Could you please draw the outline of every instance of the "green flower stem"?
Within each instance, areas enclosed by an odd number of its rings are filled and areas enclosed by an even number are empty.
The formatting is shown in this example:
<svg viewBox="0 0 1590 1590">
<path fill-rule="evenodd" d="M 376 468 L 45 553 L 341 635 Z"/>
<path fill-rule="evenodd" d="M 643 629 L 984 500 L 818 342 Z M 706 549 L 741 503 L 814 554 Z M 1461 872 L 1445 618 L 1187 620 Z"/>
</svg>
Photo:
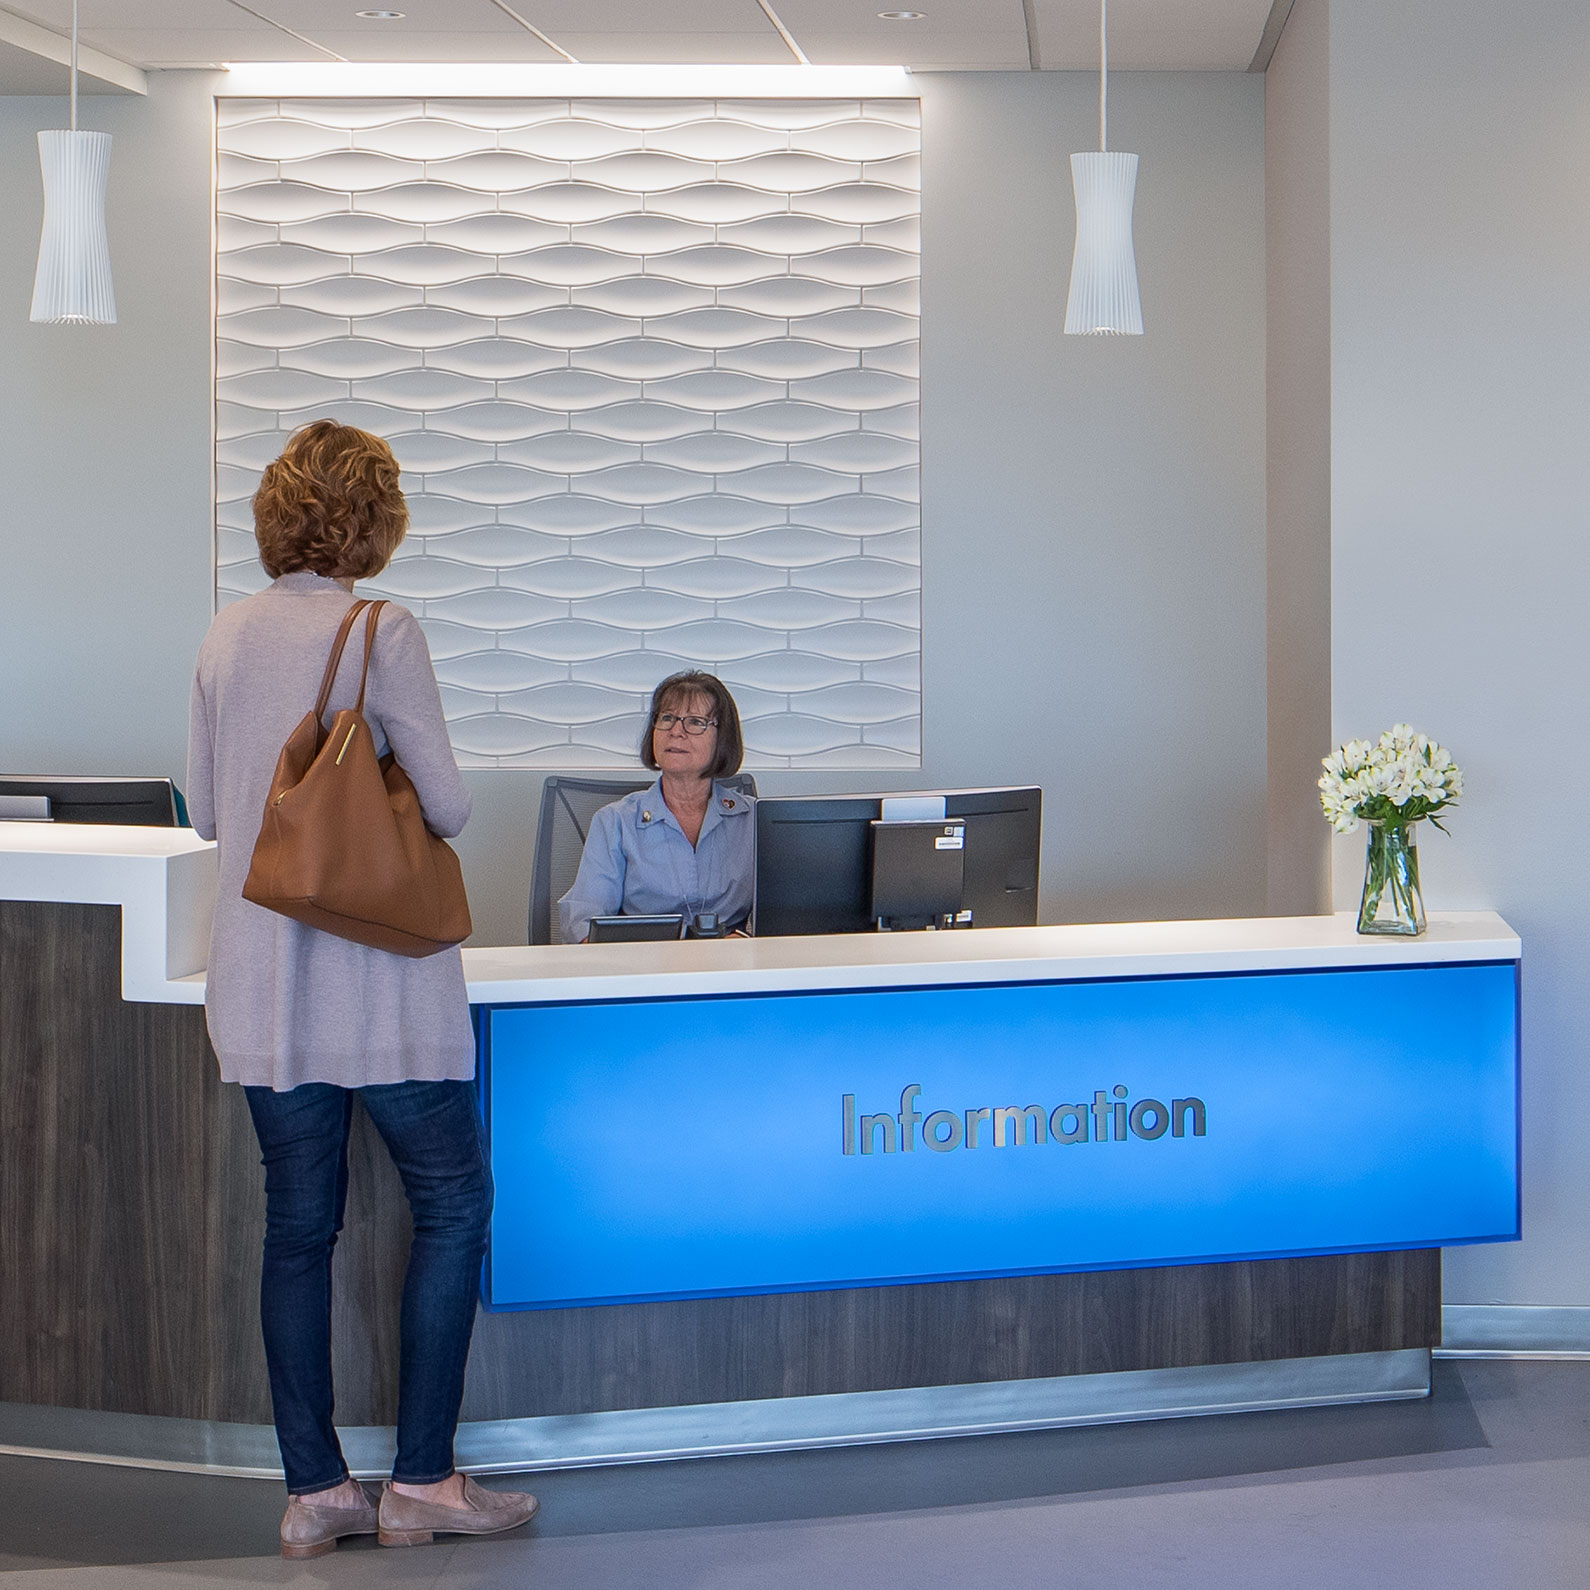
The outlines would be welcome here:
<svg viewBox="0 0 1590 1590">
<path fill-rule="evenodd" d="M 1358 924 L 1359 933 L 1415 936 L 1425 930 L 1426 921 L 1420 888 L 1416 844 L 1410 833 L 1411 822 L 1371 822 L 1366 857 L 1366 871 Z"/>
</svg>

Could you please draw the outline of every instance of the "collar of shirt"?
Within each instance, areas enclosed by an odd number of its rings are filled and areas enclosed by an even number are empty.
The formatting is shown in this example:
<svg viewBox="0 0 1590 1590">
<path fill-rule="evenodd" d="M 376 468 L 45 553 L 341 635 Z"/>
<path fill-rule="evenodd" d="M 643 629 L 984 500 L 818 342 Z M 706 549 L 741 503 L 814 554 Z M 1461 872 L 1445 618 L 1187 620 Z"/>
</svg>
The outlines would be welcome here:
<svg viewBox="0 0 1590 1590">
<path fill-rule="evenodd" d="M 752 803 L 740 792 L 715 782 L 696 842 L 697 848 L 708 834 L 725 821 L 749 813 Z M 638 827 L 645 828 L 661 826 L 671 827 L 684 838 L 683 827 L 664 799 L 660 776 L 649 789 L 641 795 L 637 817 Z"/>
<path fill-rule="evenodd" d="M 276 577 L 269 590 L 299 594 L 308 592 L 317 593 L 334 593 L 348 597 L 352 601 L 351 594 L 333 578 L 310 570 L 293 570 Z"/>
</svg>

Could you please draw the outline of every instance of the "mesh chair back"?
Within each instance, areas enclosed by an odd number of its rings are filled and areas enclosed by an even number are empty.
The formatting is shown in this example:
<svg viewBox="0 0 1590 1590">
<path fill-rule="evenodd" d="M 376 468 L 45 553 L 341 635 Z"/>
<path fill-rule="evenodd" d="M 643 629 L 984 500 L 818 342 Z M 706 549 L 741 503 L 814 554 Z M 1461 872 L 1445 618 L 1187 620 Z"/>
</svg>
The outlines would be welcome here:
<svg viewBox="0 0 1590 1590">
<path fill-rule="evenodd" d="M 555 903 L 571 888 L 578 870 L 590 824 L 597 811 L 629 793 L 649 788 L 655 778 L 625 779 L 601 779 L 553 775 L 545 779 L 538 821 L 531 887 L 528 934 L 530 944 L 561 943 Z M 756 791 L 754 776 L 739 773 L 719 782 L 754 798 Z"/>
</svg>

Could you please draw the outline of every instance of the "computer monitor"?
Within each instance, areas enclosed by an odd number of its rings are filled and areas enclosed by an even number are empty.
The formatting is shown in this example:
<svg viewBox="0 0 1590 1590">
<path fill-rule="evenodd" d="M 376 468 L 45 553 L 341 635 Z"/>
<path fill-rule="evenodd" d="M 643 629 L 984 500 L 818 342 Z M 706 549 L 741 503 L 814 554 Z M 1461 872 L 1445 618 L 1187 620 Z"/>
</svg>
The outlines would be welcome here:
<svg viewBox="0 0 1590 1590">
<path fill-rule="evenodd" d="M 1042 790 L 1035 786 L 946 792 L 946 818 L 965 821 L 967 829 L 962 908 L 972 912 L 972 925 L 980 927 L 1035 926 L 1038 921 L 1042 814 Z"/>
<path fill-rule="evenodd" d="M 171 778 L 108 778 L 81 776 L 38 776 L 0 775 L 0 797 L 7 797 L 4 805 L 40 820 L 79 824 L 114 824 L 134 826 L 171 827 L 180 826 L 177 795 Z M 38 810 L 39 799 L 49 802 L 46 809 Z"/>
<path fill-rule="evenodd" d="M 882 820 L 872 822 L 871 915 L 876 922 L 892 929 L 922 928 L 955 918 L 963 908 L 965 824 L 952 821 Z"/>
<path fill-rule="evenodd" d="M 756 811 L 756 886 L 751 929 L 759 936 L 870 932 L 876 927 L 872 906 L 873 823 L 883 816 L 883 795 L 759 798 Z M 971 926 L 1029 926 L 1037 923 L 1042 793 L 1036 786 L 932 792 L 943 797 L 946 821 L 962 821 L 966 827 L 961 908 L 971 913 Z"/>
<path fill-rule="evenodd" d="M 881 815 L 878 796 L 759 798 L 756 809 L 756 855 L 752 931 L 757 937 L 869 932 L 876 927 L 870 913 L 871 823 Z"/>
</svg>

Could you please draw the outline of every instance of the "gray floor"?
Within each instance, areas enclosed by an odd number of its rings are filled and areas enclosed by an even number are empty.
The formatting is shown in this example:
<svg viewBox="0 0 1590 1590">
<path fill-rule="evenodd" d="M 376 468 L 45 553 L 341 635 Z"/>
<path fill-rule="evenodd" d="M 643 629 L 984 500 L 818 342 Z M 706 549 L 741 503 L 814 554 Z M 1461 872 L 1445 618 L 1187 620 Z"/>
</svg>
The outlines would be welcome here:
<svg viewBox="0 0 1590 1590">
<path fill-rule="evenodd" d="M 274 1546 L 283 1497 L 277 1485 L 0 1457 L 0 1584 L 39 1590 L 231 1590 L 248 1585 L 373 1585 L 590 1590 L 866 1585 L 866 1590 L 950 1586 L 1216 1587 L 1220 1590 L 1517 1587 L 1590 1586 L 1590 1362 L 1439 1362 L 1431 1401 L 1165 1422 L 895 1446 L 537 1475 L 542 1518 L 513 1537 L 394 1551 L 359 1541 L 310 1564 L 284 1564 Z"/>
</svg>

